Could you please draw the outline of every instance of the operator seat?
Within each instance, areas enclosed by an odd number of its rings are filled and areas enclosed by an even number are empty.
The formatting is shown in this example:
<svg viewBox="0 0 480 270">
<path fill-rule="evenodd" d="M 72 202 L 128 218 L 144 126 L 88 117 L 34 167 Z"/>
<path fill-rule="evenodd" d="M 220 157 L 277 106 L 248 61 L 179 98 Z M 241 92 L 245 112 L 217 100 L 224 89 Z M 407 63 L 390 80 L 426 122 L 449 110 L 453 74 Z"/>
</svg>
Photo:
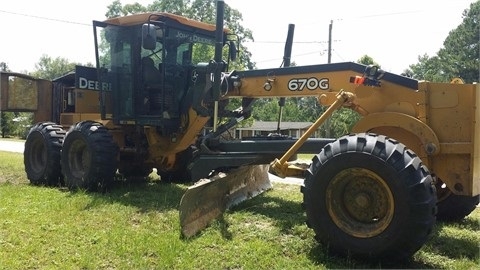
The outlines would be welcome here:
<svg viewBox="0 0 480 270">
<path fill-rule="evenodd" d="M 152 59 L 148 57 L 144 57 L 143 59 L 142 57 L 142 65 L 143 81 L 146 87 L 149 88 L 158 88 L 158 90 L 161 86 L 161 82 L 162 80 L 160 71 L 156 68 L 153 59 Z"/>
<path fill-rule="evenodd" d="M 143 112 L 142 114 L 148 114 L 157 113 L 160 106 L 158 103 L 159 99 L 162 95 L 162 75 L 160 71 L 155 66 L 154 60 L 148 57 L 143 57 L 141 61 L 142 74 L 143 84 L 143 97 L 138 101 L 142 103 L 140 107 Z"/>
</svg>

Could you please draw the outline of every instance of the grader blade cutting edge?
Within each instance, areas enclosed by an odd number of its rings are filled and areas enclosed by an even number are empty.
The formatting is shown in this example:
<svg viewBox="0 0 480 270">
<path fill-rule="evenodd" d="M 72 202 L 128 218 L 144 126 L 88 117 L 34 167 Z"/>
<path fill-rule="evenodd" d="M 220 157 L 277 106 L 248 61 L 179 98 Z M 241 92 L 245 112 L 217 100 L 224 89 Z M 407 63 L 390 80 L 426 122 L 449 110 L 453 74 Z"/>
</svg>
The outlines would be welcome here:
<svg viewBox="0 0 480 270">
<path fill-rule="evenodd" d="M 225 210 L 246 200 L 258 195 L 272 187 L 268 174 L 268 165 L 253 165 L 251 166 L 245 166 L 230 170 L 227 174 L 222 173 L 210 179 L 201 180 L 194 185 L 188 188 L 181 200 L 179 209 L 180 217 L 181 232 L 184 237 L 189 237 L 193 236 L 209 225 L 211 221 L 222 215 Z"/>
</svg>

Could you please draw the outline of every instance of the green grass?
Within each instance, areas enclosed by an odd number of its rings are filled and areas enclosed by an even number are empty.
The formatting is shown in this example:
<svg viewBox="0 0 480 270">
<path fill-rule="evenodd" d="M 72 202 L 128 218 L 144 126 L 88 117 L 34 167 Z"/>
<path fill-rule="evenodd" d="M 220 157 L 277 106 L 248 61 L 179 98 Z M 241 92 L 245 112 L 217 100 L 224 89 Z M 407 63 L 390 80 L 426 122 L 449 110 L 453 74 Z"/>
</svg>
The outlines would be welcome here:
<svg viewBox="0 0 480 270">
<path fill-rule="evenodd" d="M 242 204 L 227 212 L 196 237 L 187 240 L 180 238 L 178 205 L 186 185 L 164 184 L 157 181 L 135 184 L 122 182 L 106 194 L 67 191 L 63 189 L 29 186 L 23 171 L 23 159 L 21 154 L 0 152 L 0 269 L 207 269 L 310 269 L 343 268 L 412 268 L 477 269 L 479 264 L 480 214 L 479 208 L 461 223 L 438 223 L 431 238 L 412 260 L 401 265 L 387 266 L 359 261 L 346 257 L 336 257 L 328 253 L 325 247 L 315 243 L 313 231 L 304 225 L 305 215 L 301 208 L 301 194 L 298 186 L 274 184 L 274 189 Z"/>
<path fill-rule="evenodd" d="M 23 158 L 23 154 L 12 153 L 8 152 L 0 151 L 0 184 L 5 183 L 14 183 L 12 184 L 28 183 L 24 170 Z"/>
</svg>

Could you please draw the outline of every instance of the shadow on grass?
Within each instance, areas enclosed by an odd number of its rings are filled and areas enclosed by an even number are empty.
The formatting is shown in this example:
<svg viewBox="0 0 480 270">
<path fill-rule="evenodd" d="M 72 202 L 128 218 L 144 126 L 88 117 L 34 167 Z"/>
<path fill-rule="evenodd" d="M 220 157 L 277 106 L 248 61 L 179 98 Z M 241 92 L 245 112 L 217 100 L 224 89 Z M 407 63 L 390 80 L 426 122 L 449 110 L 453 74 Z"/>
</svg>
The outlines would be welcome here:
<svg viewBox="0 0 480 270">
<path fill-rule="evenodd" d="M 471 232 L 476 232 L 480 231 L 480 225 L 477 219 L 472 218 L 468 218 L 461 221 L 449 223 L 439 222 L 437 223 L 431 236 L 422 249 L 429 253 L 438 254 L 452 260 L 465 259 L 475 262 L 480 260 L 479 247 L 478 239 L 474 237 L 469 238 L 461 237 L 456 237 L 456 233 L 440 233 L 444 230 L 454 228 Z M 319 244 L 309 252 L 309 258 L 314 262 L 325 265 L 328 268 L 347 268 L 383 269 L 438 269 L 439 265 L 432 263 L 420 261 L 413 258 L 405 261 L 397 262 L 392 262 L 374 263 L 364 260 L 358 259 L 354 259 L 329 252 L 328 248 Z"/>
<path fill-rule="evenodd" d="M 275 221 L 275 225 L 279 228 L 282 233 L 289 233 L 294 226 L 305 224 L 306 220 L 304 213 L 304 211 L 301 206 L 301 203 L 283 199 L 282 198 L 269 196 L 266 192 L 254 198 L 246 201 L 245 201 L 231 209 L 233 211 L 246 211 L 265 216 Z"/>
<path fill-rule="evenodd" d="M 120 203 L 124 205 L 137 207 L 142 212 L 159 211 L 159 212 L 178 208 L 182 196 L 186 189 L 186 186 L 155 181 L 135 182 L 118 181 L 107 193 L 89 193 L 93 200 L 86 208 L 91 208 L 104 203 Z M 282 233 L 292 233 L 292 228 L 299 225 L 304 225 L 306 218 L 300 202 L 289 200 L 271 195 L 267 192 L 234 207 L 230 210 L 235 212 L 242 211 L 261 215 L 273 220 Z M 468 218 L 458 223 L 437 223 L 430 239 L 423 248 L 434 254 L 440 254 L 453 260 L 463 258 L 474 261 L 479 261 L 478 246 L 476 239 L 456 237 L 454 235 L 440 233 L 450 226 L 468 231 L 479 231 L 478 219 Z M 329 269 L 340 268 L 389 269 L 435 269 L 439 266 L 413 258 L 404 262 L 380 263 L 361 260 L 347 256 L 338 255 L 329 251 L 328 245 L 315 244 L 310 250 L 307 256 L 314 264 L 322 265 Z M 216 226 L 220 231 L 223 238 L 228 240 L 233 238 L 232 233 L 228 230 L 229 224 L 222 215 L 216 222 Z M 191 240 L 201 236 L 201 234 L 189 239 Z"/>
<path fill-rule="evenodd" d="M 306 218 L 305 214 L 300 202 L 287 200 L 264 193 L 250 200 L 244 202 L 232 208 L 232 211 L 247 211 L 253 213 L 262 215 L 274 220 L 274 224 L 279 228 L 282 233 L 292 233 L 292 228 L 296 226 L 305 224 Z M 438 268 L 438 265 L 412 258 L 402 261 L 385 261 L 365 260 L 349 256 L 342 255 L 329 250 L 328 246 L 317 243 L 310 251 L 308 255 L 309 259 L 316 264 L 323 265 L 329 269 L 347 268 L 380 269 L 433 269 Z M 437 254 L 441 254 L 452 259 L 466 258 L 473 261 L 479 261 L 478 244 L 474 239 L 469 240 L 447 236 L 439 236 L 439 231 L 450 224 L 438 223 L 434 230 L 430 239 L 425 245 L 424 249 L 432 249 Z M 478 222 L 473 219 L 467 219 L 455 224 L 465 230 L 474 231 L 478 231 L 479 227 Z M 222 218 L 219 225 L 222 233 L 225 239 L 231 239 L 231 235 L 228 229 L 228 222 Z"/>
<path fill-rule="evenodd" d="M 415 261 L 414 258 L 407 259 L 402 261 L 385 261 L 377 260 L 379 261 L 357 258 L 347 255 L 339 254 L 329 250 L 328 246 L 324 246 L 319 244 L 313 248 L 308 255 L 309 259 L 316 264 L 322 264 L 328 269 L 437 269 L 438 267 L 434 265 L 422 262 Z"/>
<path fill-rule="evenodd" d="M 160 181 L 153 181 L 146 179 L 142 181 L 115 181 L 113 185 L 105 192 L 86 192 L 92 199 L 89 205 L 85 206 L 87 210 L 103 204 L 114 203 L 119 203 L 123 205 L 135 207 L 139 209 L 139 212 L 162 211 L 174 209 L 178 209 L 181 198 L 186 188 L 180 185 L 169 183 L 164 183 Z M 72 194 L 85 191 L 67 191 Z"/>
<path fill-rule="evenodd" d="M 472 232 L 476 232 L 480 231 L 479 221 L 472 218 L 467 218 L 458 222 L 437 222 L 435 229 L 431 238 L 426 244 L 426 248 L 434 252 L 448 257 L 454 260 L 466 258 L 466 259 L 478 262 L 480 259 L 478 239 L 474 237 L 461 237 L 461 235 L 453 233 L 441 233 L 444 231 L 450 229 L 464 231 L 468 234 Z"/>
</svg>

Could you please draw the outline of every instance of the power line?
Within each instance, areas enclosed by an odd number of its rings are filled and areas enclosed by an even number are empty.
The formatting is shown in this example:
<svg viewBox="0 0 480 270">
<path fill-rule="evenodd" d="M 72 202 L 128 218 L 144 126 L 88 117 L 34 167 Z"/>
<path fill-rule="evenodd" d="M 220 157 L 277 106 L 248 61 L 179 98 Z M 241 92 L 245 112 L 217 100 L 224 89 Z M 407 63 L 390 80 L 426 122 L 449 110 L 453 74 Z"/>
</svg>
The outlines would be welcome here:
<svg viewBox="0 0 480 270">
<path fill-rule="evenodd" d="M 345 58 L 339 54 L 336 50 L 333 50 L 334 53 L 343 61 L 345 61 Z"/>
<path fill-rule="evenodd" d="M 286 42 L 284 41 L 245 41 L 241 43 L 253 44 L 251 43 L 266 44 L 283 44 Z M 292 43 L 303 44 L 326 44 L 329 42 L 327 41 L 295 41 Z M 339 42 L 342 40 L 332 40 L 332 42 Z"/>
<path fill-rule="evenodd" d="M 65 23 L 72 24 L 87 26 L 93 26 L 90 24 L 77 22 L 60 19 L 57 19 L 45 17 L 34 15 L 21 13 L 3 10 L 0 10 L 1 13 L 4 13 L 14 15 L 21 16 L 38 19 L 50 21 Z"/>
<path fill-rule="evenodd" d="M 420 13 L 433 12 L 432 10 L 421 9 L 419 10 L 409 10 L 393 12 L 384 13 L 368 14 L 356 16 L 343 17 L 337 18 L 333 18 L 334 21 L 351 21 L 380 17 L 388 17 L 402 15 L 407 15 Z M 327 18 L 322 20 L 317 20 L 306 22 L 301 23 L 298 25 L 309 25 L 323 23 L 327 22 Z M 457 5 L 451 5 L 454 6 L 459 6 Z"/>
<path fill-rule="evenodd" d="M 324 54 L 326 50 L 322 50 L 320 51 L 307 52 L 305 53 L 299 54 L 295 54 L 290 57 L 294 60 L 295 57 L 305 56 L 310 55 L 317 54 L 321 56 L 324 55 Z M 278 58 L 267 59 L 263 60 L 255 61 L 256 63 L 260 63 L 276 61 L 280 61 L 283 59 L 280 57 Z"/>
</svg>

